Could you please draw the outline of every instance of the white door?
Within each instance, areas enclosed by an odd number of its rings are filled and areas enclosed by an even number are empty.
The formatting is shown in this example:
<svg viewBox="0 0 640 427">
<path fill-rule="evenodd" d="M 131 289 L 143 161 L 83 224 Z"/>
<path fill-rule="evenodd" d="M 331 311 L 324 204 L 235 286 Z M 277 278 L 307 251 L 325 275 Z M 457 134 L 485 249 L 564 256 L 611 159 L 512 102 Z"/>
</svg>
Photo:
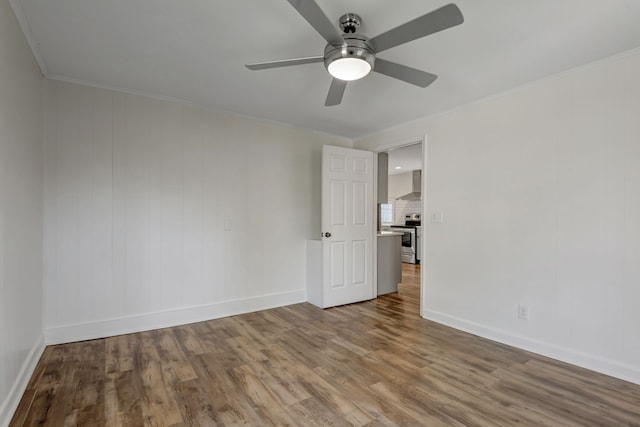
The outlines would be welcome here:
<svg viewBox="0 0 640 427">
<path fill-rule="evenodd" d="M 323 307 L 329 307 L 357 302 L 374 298 L 373 267 L 374 269 L 373 254 L 374 222 L 373 209 L 375 202 L 373 198 L 373 153 L 365 151 L 329 146 L 323 146 L 322 178 L 323 291 Z"/>
</svg>

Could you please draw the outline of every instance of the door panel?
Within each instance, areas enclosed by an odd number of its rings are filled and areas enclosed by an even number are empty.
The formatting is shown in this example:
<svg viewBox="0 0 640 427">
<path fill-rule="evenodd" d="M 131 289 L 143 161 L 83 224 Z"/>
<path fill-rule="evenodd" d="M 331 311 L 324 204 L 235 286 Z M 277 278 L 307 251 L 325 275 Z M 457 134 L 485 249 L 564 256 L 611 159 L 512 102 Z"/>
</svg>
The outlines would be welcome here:
<svg viewBox="0 0 640 427">
<path fill-rule="evenodd" d="M 334 153 L 330 155 L 330 170 L 333 172 L 345 172 L 346 164 L 346 157 L 347 156 L 336 153 Z"/>
<path fill-rule="evenodd" d="M 331 188 L 331 200 L 330 202 L 332 207 L 331 212 L 331 220 L 330 224 L 333 226 L 340 226 L 345 225 L 346 201 L 346 193 L 345 182 L 343 181 L 332 180 L 330 184 Z"/>
<path fill-rule="evenodd" d="M 352 187 L 353 201 L 353 217 L 352 224 L 355 226 L 366 226 L 366 217 L 367 211 L 366 207 L 367 195 L 367 187 L 366 183 L 362 182 L 354 182 Z"/>
<path fill-rule="evenodd" d="M 340 288 L 345 286 L 345 247 L 344 242 L 329 242 L 331 257 L 330 264 L 331 262 L 331 288 Z"/>
<path fill-rule="evenodd" d="M 362 178 L 366 179 L 367 167 L 367 161 L 364 159 L 358 158 L 354 158 L 352 164 L 353 166 L 352 170 L 353 170 L 354 177 L 358 176 Z"/>
<path fill-rule="evenodd" d="M 373 278 L 373 241 L 375 228 L 373 213 L 374 202 L 373 195 L 373 153 L 365 151 L 328 146 L 323 146 L 322 189 L 323 274 L 323 308 L 371 299 L 375 297 Z"/>
<path fill-rule="evenodd" d="M 368 264 L 366 257 L 367 253 L 367 241 L 353 241 L 352 246 L 353 272 L 353 286 L 362 286 L 367 284 L 366 279 L 367 279 L 366 268 Z"/>
</svg>

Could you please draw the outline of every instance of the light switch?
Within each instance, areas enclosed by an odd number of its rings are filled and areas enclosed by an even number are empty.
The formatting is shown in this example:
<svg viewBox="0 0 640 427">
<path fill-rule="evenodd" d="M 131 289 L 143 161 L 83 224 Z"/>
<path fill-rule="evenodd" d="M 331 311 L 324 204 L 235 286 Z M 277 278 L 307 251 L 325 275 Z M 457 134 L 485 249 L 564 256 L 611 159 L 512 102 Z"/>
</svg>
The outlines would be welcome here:
<svg viewBox="0 0 640 427">
<path fill-rule="evenodd" d="M 230 219 L 225 219 L 224 222 L 224 231 L 232 231 L 232 220 Z"/>
<path fill-rule="evenodd" d="M 443 211 L 432 211 L 431 214 L 431 223 L 443 223 Z"/>
</svg>

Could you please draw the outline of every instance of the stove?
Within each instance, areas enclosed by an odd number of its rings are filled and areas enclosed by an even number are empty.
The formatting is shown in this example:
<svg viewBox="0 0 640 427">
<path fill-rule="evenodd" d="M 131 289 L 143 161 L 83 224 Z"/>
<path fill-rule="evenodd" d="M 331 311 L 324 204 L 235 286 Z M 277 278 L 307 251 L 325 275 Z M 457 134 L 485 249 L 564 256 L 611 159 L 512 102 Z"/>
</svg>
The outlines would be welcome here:
<svg viewBox="0 0 640 427">
<path fill-rule="evenodd" d="M 421 222 L 419 214 L 410 214 L 406 216 L 404 225 L 394 225 L 389 227 L 394 231 L 403 233 L 402 237 L 401 256 L 402 262 L 413 264 L 418 264 L 420 259 L 419 252 L 419 245 L 418 241 L 420 236 L 420 232 Z"/>
</svg>

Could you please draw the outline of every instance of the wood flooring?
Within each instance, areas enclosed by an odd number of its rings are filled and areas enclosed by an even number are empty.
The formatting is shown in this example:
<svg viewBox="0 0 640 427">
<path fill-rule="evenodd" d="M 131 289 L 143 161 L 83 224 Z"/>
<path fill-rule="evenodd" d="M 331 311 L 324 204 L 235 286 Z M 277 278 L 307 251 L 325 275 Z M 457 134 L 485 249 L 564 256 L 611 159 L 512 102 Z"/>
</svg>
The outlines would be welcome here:
<svg viewBox="0 0 640 427">
<path fill-rule="evenodd" d="M 519 350 L 421 319 L 418 314 L 419 290 L 415 281 L 420 266 L 405 266 L 406 273 L 398 292 L 364 303 L 322 310 L 306 303 L 183 326 L 83 342 L 47 347 L 36 369 L 11 425 L 88 426 L 316 426 L 513 426 L 640 426 L 640 386 L 635 385 Z"/>
</svg>

